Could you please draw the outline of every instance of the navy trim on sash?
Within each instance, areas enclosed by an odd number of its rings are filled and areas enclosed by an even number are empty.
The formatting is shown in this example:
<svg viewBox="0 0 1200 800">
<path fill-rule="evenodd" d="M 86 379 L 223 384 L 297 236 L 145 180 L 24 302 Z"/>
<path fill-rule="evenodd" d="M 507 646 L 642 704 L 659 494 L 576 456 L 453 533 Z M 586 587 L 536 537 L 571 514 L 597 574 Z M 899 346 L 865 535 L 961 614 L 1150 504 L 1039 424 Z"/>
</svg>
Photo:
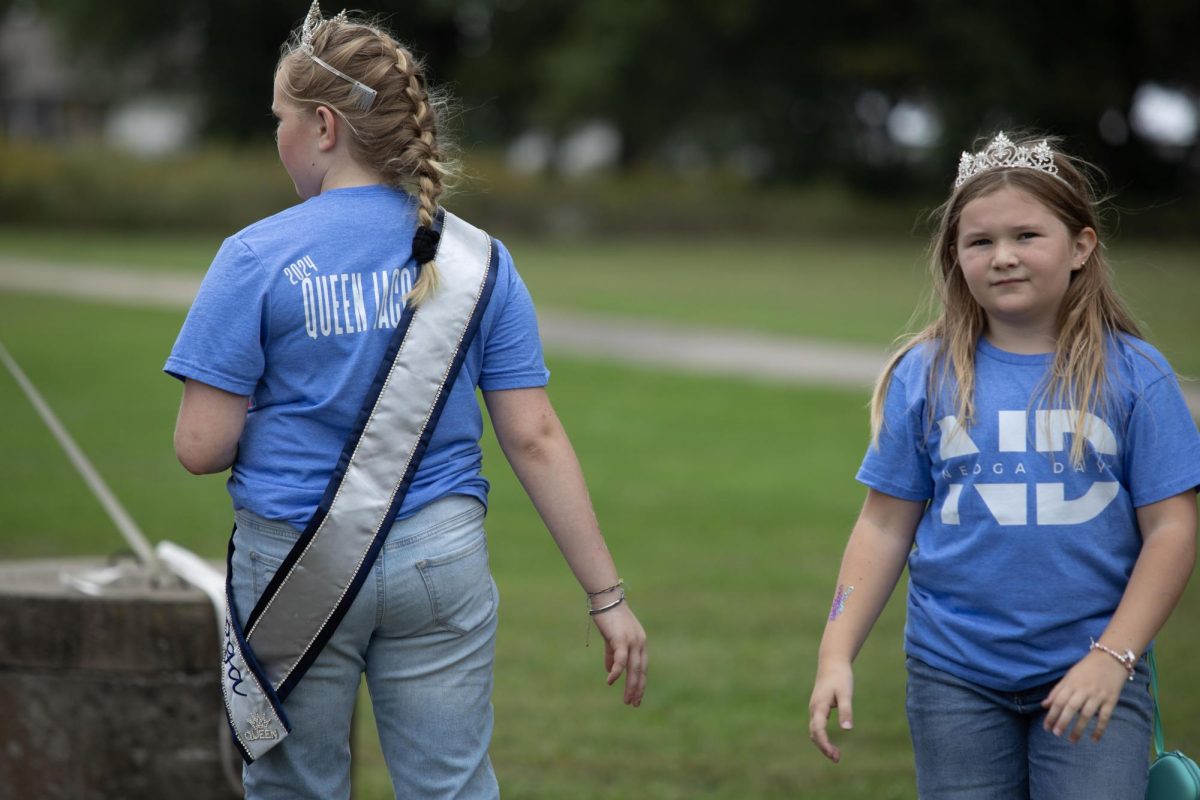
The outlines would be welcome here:
<svg viewBox="0 0 1200 800">
<path fill-rule="evenodd" d="M 287 732 L 291 733 L 292 727 L 282 707 L 282 697 L 278 697 L 275 692 L 270 690 L 270 683 L 257 659 L 245 641 L 241 628 L 237 625 L 228 624 L 230 619 L 238 619 L 237 607 L 232 586 L 233 567 L 232 562 L 235 549 L 234 538 L 237 529 L 235 524 L 232 531 L 227 551 L 226 574 L 226 601 L 228 605 L 226 616 L 221 623 L 226 626 L 223 641 L 232 635 L 236 638 L 239 650 L 244 661 L 253 674 L 234 683 L 234 689 L 242 681 L 253 680 L 266 689 L 264 694 Z M 226 712 L 225 718 L 236 747 L 245 762 L 250 763 L 254 760 L 243 744 L 231 718 Z M 230 663 L 230 654 L 226 645 L 223 670 L 235 669 Z"/>
</svg>

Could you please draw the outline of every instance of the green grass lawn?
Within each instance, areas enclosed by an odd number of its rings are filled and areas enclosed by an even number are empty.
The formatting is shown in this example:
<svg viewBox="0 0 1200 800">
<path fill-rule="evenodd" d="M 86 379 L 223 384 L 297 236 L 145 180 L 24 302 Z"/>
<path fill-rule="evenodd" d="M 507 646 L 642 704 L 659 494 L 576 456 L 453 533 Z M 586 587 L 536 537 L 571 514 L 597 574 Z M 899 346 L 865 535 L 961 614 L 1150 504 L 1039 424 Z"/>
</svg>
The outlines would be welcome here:
<svg viewBox="0 0 1200 800">
<path fill-rule="evenodd" d="M 539 307 L 748 329 L 784 335 L 885 345 L 907 328 L 915 310 L 923 301 L 926 283 L 923 239 L 899 235 L 894 241 L 736 240 L 505 240 Z M 1200 377 L 1200 313 L 1200 247 L 1131 242 L 1115 247 L 1112 255 L 1123 292 L 1150 335 L 1180 373 Z M 217 237 L 135 236 L 65 231 L 51 233 L 0 228 L 0 255 L 201 273 L 220 244 Z"/>
<path fill-rule="evenodd" d="M 599 637 L 586 648 L 583 597 L 488 435 L 485 441 L 485 472 L 494 482 L 489 525 L 493 566 L 502 597 L 492 756 L 506 796 L 518 798 L 813 798 L 913 798 L 910 748 L 903 716 L 902 603 L 894 597 L 857 662 L 856 731 L 842 739 L 844 763 L 827 764 L 806 739 L 806 709 L 818 645 L 844 541 L 864 493 L 852 479 L 867 435 L 863 395 L 715 380 L 553 358 L 551 395 L 581 456 L 599 516 L 648 636 L 652 663 L 646 702 L 639 710 L 621 706 L 618 688 L 604 686 Z M 0 294 L 0 336 L 152 540 L 171 539 L 211 558 L 222 555 L 231 522 L 221 477 L 188 476 L 174 461 L 170 441 L 180 386 L 159 372 L 183 313 L 119 309 L 52 299 Z M 0 373 L 0 528 L 0 558 L 114 553 L 122 542 L 10 378 Z M 1190 631 L 1200 608 L 1200 587 L 1194 582 L 1160 641 L 1169 747 L 1200 751 L 1200 690 L 1194 689 L 1200 642 Z M 366 712 L 360 718 L 356 780 L 360 800 L 392 796 Z"/>
</svg>

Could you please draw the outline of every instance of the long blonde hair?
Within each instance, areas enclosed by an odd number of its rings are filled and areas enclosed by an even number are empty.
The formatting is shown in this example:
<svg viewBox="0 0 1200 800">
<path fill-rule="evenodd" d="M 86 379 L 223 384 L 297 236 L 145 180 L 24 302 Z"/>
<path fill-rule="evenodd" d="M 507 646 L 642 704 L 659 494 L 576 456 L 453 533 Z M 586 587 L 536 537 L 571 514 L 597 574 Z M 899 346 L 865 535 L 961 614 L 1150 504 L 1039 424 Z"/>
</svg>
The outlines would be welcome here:
<svg viewBox="0 0 1200 800">
<path fill-rule="evenodd" d="M 447 108 L 446 99 L 427 88 L 424 64 L 379 25 L 340 16 L 322 21 L 313 34 L 311 54 L 378 92 L 369 110 L 359 109 L 352 84 L 320 66 L 301 47 L 301 30 L 295 30 L 283 48 L 276 72 L 281 91 L 292 102 L 310 107 L 325 106 L 331 109 L 350 130 L 351 152 L 356 160 L 381 174 L 388 184 L 417 197 L 419 227 L 432 229 L 442 193 L 457 169 L 439 135 Z M 419 276 L 406 300 L 416 306 L 437 291 L 438 274 L 434 260 L 422 264 Z"/>
<path fill-rule="evenodd" d="M 1075 237 L 1087 226 L 1100 233 L 1097 196 L 1089 175 L 1095 168 L 1058 151 L 1056 139 L 1049 139 L 1059 172 L 1057 177 L 1033 168 L 995 168 L 970 179 L 933 213 L 938 223 L 929 249 L 933 301 L 941 311 L 925 328 L 902 339 L 875 384 L 871 402 L 871 438 L 876 444 L 884 422 L 883 407 L 894 370 L 903 356 L 918 345 L 927 344 L 933 352 L 927 377 L 929 393 L 927 429 L 933 425 L 936 402 L 949 388 L 960 424 L 966 429 L 975 422 L 975 350 L 986 325 L 986 315 L 970 293 L 954 253 L 961 213 L 968 202 L 1007 187 L 1022 191 L 1050 210 Z M 1073 273 L 1058 313 L 1058 332 L 1053 360 L 1039 399 L 1047 404 L 1075 409 L 1075 430 L 1084 432 L 1089 414 L 1105 411 L 1109 407 L 1107 348 L 1110 338 L 1119 332 L 1141 337 L 1140 327 L 1115 290 L 1112 269 L 1099 242 L 1081 268 Z M 1074 436 L 1069 458 L 1076 467 L 1083 462 L 1085 436 Z M 1031 147 L 1045 137 L 1014 139 L 1014 145 Z"/>
</svg>

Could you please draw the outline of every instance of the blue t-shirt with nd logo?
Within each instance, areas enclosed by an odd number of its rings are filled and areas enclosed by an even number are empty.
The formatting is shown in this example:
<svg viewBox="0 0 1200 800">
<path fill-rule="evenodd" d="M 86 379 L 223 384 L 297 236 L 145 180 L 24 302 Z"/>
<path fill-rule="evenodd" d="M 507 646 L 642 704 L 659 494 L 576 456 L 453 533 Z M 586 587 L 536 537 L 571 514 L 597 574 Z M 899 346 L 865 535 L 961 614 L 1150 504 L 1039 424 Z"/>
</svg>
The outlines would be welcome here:
<svg viewBox="0 0 1200 800">
<path fill-rule="evenodd" d="M 225 241 L 211 265 L 164 368 L 171 376 L 196 380 L 249 398 L 249 410 L 228 486 L 235 506 L 303 529 L 319 503 L 403 310 L 403 297 L 411 288 L 419 270 L 411 251 L 416 222 L 416 201 L 404 192 L 376 185 L 328 191 L 251 226 Z M 488 483 L 481 473 L 482 418 L 475 391 L 542 387 L 548 382 L 533 304 L 507 250 L 497 242 L 498 262 L 495 288 L 400 512 L 401 519 L 448 493 L 473 496 L 486 503 Z"/>
<path fill-rule="evenodd" d="M 1099 638 L 1119 603 L 1142 546 L 1135 510 L 1200 485 L 1200 438 L 1169 364 L 1148 344 L 1127 336 L 1110 341 L 1108 357 L 1112 402 L 1075 431 L 1076 415 L 1072 409 L 1047 407 L 1037 399 L 1053 355 L 1019 355 L 1000 350 L 981 338 L 976 351 L 975 424 L 963 430 L 950 397 L 931 398 L 926 384 L 932 348 L 918 345 L 897 364 L 885 403 L 885 420 L 877 446 L 869 448 L 856 478 L 867 486 L 897 498 L 928 502 L 910 558 L 906 650 L 909 655 L 966 680 L 1001 691 L 1019 691 L 1058 679 L 1087 652 L 1090 637 Z M 1074 436 L 1086 437 L 1085 459 L 1076 467 L 1069 458 Z"/>
</svg>

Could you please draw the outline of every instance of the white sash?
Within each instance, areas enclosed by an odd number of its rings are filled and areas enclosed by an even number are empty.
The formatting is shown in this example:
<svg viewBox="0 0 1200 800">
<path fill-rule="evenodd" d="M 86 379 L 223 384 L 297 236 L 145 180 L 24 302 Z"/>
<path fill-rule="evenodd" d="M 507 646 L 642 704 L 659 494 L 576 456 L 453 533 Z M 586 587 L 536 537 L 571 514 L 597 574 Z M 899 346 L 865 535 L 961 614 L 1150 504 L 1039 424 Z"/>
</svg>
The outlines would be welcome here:
<svg viewBox="0 0 1200 800">
<path fill-rule="evenodd" d="M 227 571 L 222 678 L 225 707 L 236 744 L 248 764 L 279 743 L 292 729 L 281 705 L 321 651 L 353 601 L 370 570 L 406 494 L 477 328 L 495 282 L 496 251 L 490 236 L 451 214 L 440 212 L 441 236 L 436 259 L 442 280 L 438 291 L 414 310 L 406 306 L 366 400 L 317 511 L 250 614 L 243 631 L 232 592 L 232 538 Z"/>
</svg>

